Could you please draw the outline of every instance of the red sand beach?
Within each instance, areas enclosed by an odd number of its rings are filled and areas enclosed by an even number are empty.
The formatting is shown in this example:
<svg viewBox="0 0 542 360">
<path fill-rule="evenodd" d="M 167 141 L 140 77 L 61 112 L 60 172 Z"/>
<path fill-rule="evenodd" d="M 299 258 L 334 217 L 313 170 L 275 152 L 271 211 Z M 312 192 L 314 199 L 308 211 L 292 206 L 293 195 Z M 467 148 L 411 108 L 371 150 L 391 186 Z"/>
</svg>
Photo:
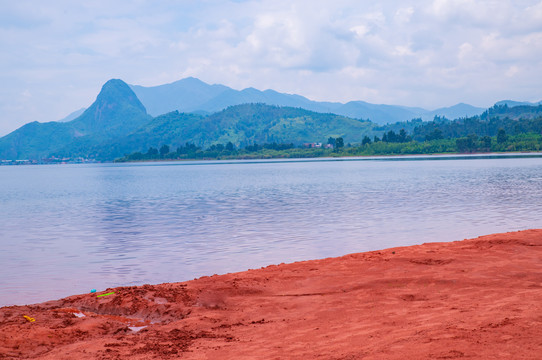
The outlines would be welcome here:
<svg viewBox="0 0 542 360">
<path fill-rule="evenodd" d="M 528 230 L 448 243 L 433 243 L 348 255 L 341 257 L 279 265 L 237 273 L 202 278 L 188 282 L 113 288 L 93 294 L 78 295 L 34 305 L 0 308 L 0 359 L 25 358 L 54 359 L 386 359 L 538 359 L 542 358 L 542 230 Z"/>
</svg>

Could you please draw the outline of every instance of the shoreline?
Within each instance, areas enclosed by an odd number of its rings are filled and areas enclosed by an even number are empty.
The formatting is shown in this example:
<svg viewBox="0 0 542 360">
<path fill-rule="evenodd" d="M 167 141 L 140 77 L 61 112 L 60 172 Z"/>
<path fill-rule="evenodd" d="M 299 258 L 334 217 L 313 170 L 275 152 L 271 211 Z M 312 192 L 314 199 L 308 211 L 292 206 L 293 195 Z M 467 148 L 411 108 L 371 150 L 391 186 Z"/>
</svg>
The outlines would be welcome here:
<svg viewBox="0 0 542 360">
<path fill-rule="evenodd" d="M 435 242 L 346 255 L 339 257 L 268 266 L 260 269 L 222 275 L 206 276 L 186 282 L 111 288 L 99 292 L 71 296 L 38 304 L 0 307 L 0 359 L 21 358 L 62 359 L 130 359 L 171 358 L 194 359 L 217 358 L 225 359 L 278 358 L 309 359 L 315 358 L 350 359 L 459 358 L 463 357 L 533 359 L 542 352 L 542 320 L 540 316 L 542 292 L 542 229 L 489 235 L 455 242 Z"/>
<path fill-rule="evenodd" d="M 323 161 L 360 160 L 404 158 L 437 158 L 441 157 L 473 159 L 498 158 L 533 158 L 542 157 L 542 151 L 503 151 L 501 152 L 474 152 L 470 153 L 450 152 L 431 153 L 395 154 L 357 155 L 337 154 L 337 156 L 295 157 L 275 156 L 267 157 L 263 156 L 259 157 L 233 157 L 203 158 L 171 159 L 157 159 L 116 161 L 119 159 L 104 161 L 99 161 L 95 160 L 83 161 L 49 162 L 42 162 L 35 160 L 27 161 L 29 160 L 1 160 L 6 163 L 0 163 L 0 166 L 44 165 L 61 165 L 84 164 L 124 164 L 153 163 L 178 162 L 183 163 L 204 162 L 228 162 L 245 163 L 267 161 L 274 161 L 278 162 L 285 161 Z"/>
<path fill-rule="evenodd" d="M 468 158 L 505 158 L 542 157 L 542 151 L 504 151 L 502 152 L 474 152 L 470 153 L 450 152 L 411 154 L 392 154 L 360 155 L 337 154 L 336 156 L 320 156 L 312 157 L 296 156 L 290 157 L 286 156 L 256 157 L 229 157 L 227 156 L 215 158 L 199 158 L 177 159 L 158 159 L 117 161 L 118 159 L 102 162 L 105 163 L 126 164 L 140 163 L 186 162 L 248 162 L 272 161 L 274 160 L 278 162 L 283 161 L 329 161 L 354 160 L 366 160 L 386 158 L 435 158 L 442 157 L 459 158 L 463 157 Z"/>
</svg>

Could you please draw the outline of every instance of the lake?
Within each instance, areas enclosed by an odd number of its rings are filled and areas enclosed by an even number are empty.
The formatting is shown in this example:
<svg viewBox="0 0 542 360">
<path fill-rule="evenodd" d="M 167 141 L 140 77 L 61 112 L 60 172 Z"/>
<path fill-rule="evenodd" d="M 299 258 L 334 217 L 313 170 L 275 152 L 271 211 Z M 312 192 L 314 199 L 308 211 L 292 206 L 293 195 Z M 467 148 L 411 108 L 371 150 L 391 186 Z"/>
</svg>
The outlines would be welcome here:
<svg viewBox="0 0 542 360">
<path fill-rule="evenodd" d="M 435 157 L 417 157 L 248 161 L 175 162 L 153 163 L 11 166 L 0 166 L 0 305 L 34 303 L 112 286 L 151 284 L 189 280 L 200 276 L 239 271 L 269 265 L 428 242 L 459 240 L 486 234 L 542 227 L 542 159 L 538 156 L 460 157 L 439 156 Z"/>
</svg>

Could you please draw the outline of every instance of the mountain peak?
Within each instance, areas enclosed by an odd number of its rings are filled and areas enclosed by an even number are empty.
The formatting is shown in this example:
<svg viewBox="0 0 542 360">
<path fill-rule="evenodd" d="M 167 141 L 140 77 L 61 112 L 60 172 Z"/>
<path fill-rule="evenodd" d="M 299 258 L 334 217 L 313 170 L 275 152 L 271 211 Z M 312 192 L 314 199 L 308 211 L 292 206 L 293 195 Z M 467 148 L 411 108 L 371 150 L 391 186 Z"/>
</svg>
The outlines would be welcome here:
<svg viewBox="0 0 542 360">
<path fill-rule="evenodd" d="M 103 86 L 103 87 L 116 86 L 122 86 L 127 85 L 123 80 L 119 79 L 109 79 Z"/>
<path fill-rule="evenodd" d="M 129 85 L 119 79 L 111 79 L 104 84 L 94 103 L 79 117 L 71 122 L 81 134 L 86 134 L 106 131 L 113 134 L 117 129 L 134 128 L 141 124 L 147 117 L 146 109 L 132 90 Z"/>
<path fill-rule="evenodd" d="M 200 109 L 200 105 L 219 95 L 223 92 L 231 89 L 222 85 L 210 85 L 194 77 L 189 77 L 167 84 L 149 87 L 134 85 L 130 86 L 137 96 L 144 104 L 149 114 L 156 116 L 176 110 L 187 111 L 192 111 Z"/>
<path fill-rule="evenodd" d="M 106 104 L 111 105 L 111 103 L 117 104 L 120 102 L 134 107 L 146 113 L 146 109 L 137 97 L 128 84 L 123 81 L 119 79 L 110 79 L 103 85 L 101 90 L 96 99 L 96 104 Z"/>
<path fill-rule="evenodd" d="M 193 77 L 189 76 L 191 77 L 187 77 L 180 80 L 178 81 L 181 82 L 195 84 L 197 84 L 210 85 L 197 78 Z"/>
</svg>

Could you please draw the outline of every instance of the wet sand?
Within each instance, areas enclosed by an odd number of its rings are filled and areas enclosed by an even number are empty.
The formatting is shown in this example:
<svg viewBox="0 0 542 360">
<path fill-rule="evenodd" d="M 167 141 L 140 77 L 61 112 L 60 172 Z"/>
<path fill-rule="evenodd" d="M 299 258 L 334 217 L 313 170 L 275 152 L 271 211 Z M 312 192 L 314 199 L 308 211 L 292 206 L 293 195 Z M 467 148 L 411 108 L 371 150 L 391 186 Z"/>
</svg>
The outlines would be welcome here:
<svg viewBox="0 0 542 360">
<path fill-rule="evenodd" d="M 403 359 L 454 359 L 458 358 L 487 359 L 540 359 L 542 355 L 542 230 L 528 230 L 447 243 L 434 243 L 347 255 L 343 257 L 284 264 L 218 276 L 204 277 L 189 282 L 114 288 L 28 306 L 0 307 L 0 359 L 25 358 L 54 359 Z"/>
</svg>

